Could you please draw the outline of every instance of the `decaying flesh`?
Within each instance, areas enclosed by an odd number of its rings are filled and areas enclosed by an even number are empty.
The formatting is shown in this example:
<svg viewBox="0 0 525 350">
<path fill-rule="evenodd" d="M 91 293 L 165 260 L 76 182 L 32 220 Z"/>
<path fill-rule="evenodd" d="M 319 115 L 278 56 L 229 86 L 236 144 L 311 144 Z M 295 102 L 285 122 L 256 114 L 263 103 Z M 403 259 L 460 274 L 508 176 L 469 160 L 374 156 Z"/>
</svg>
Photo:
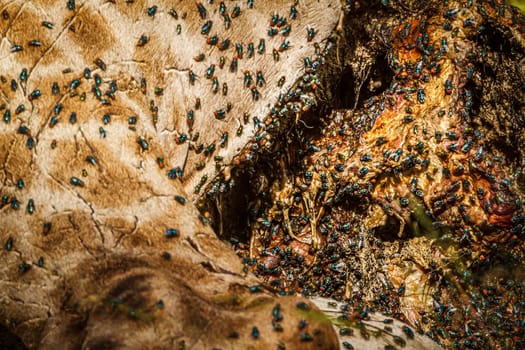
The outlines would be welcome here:
<svg viewBox="0 0 525 350">
<path fill-rule="evenodd" d="M 512 242 L 517 252 L 523 241 L 523 220 L 522 195 L 516 174 L 520 172 L 511 157 L 494 147 L 485 135 L 488 131 L 482 127 L 484 110 L 477 101 L 485 100 L 474 90 L 486 73 L 477 64 L 487 52 L 476 43 L 483 24 L 497 22 L 513 34 L 517 55 L 523 57 L 523 19 L 516 20 L 510 7 L 489 4 L 485 6 L 451 2 L 443 5 L 435 3 L 436 8 L 401 21 L 383 31 L 388 33 L 388 68 L 394 72 L 390 86 L 382 93 L 365 100 L 359 110 L 336 110 L 324 118 L 321 134 L 304 141 L 301 150 L 304 154 L 300 172 L 287 169 L 285 156 L 280 159 L 282 165 L 269 189 L 269 200 L 257 202 L 258 216 L 253 225 L 248 264 L 271 284 L 305 293 L 350 298 L 357 295 L 403 314 L 412 324 L 421 326 L 421 315 L 438 309 L 434 295 L 438 291 L 436 271 L 445 272 L 459 294 L 450 293 L 456 306 L 469 307 L 468 291 L 454 276 L 468 274 L 467 268 L 484 259 L 490 246 Z M 386 295 L 391 304 L 378 302 L 379 295 Z M 385 243 L 373 232 L 381 232 L 388 239 Z M 331 280 L 327 282 L 326 271 L 332 271 Z M 357 219 L 359 210 L 367 212 Z M 515 118 L 521 120 L 517 108 Z"/>
</svg>

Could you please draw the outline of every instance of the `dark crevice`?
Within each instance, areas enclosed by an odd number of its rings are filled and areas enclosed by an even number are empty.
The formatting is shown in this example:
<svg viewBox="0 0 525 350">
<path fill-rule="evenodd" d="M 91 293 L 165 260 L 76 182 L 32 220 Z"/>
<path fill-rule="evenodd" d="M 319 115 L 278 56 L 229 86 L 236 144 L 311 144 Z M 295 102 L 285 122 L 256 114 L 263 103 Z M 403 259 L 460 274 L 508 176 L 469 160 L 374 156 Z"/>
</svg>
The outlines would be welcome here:
<svg viewBox="0 0 525 350">
<path fill-rule="evenodd" d="M 362 107 L 369 98 L 383 93 L 391 84 L 394 74 L 389 64 L 387 55 L 388 47 L 385 43 L 384 32 L 373 28 L 368 24 L 384 16 L 385 12 L 397 11 L 392 7 L 384 7 L 379 0 L 369 3 L 354 4 L 344 23 L 345 32 L 330 39 L 327 45 L 332 47 L 331 54 L 322 57 L 323 63 L 316 69 L 320 84 L 316 94 L 318 104 L 307 113 L 301 113 L 300 119 L 288 127 L 282 128 L 280 134 L 274 135 L 277 152 L 259 153 L 256 159 L 236 167 L 232 171 L 231 176 L 235 185 L 230 189 L 219 190 L 217 196 L 205 197 L 201 210 L 211 213 L 211 225 L 221 239 L 235 244 L 239 242 L 248 243 L 252 234 L 251 226 L 257 218 L 258 209 L 274 201 L 270 194 L 270 186 L 283 177 L 292 178 L 300 173 L 304 158 L 311 153 L 308 148 L 312 141 L 321 137 L 323 128 L 327 121 L 324 116 L 329 115 L 333 110 L 344 109 L 349 110 Z M 366 60 L 356 54 L 357 47 L 366 50 Z M 368 123 L 359 116 L 355 116 L 355 124 L 363 125 Z M 370 11 L 371 5 L 378 11 Z M 278 162 L 286 163 L 284 168 Z"/>
<path fill-rule="evenodd" d="M 386 242 L 393 242 L 399 240 L 398 233 L 400 228 L 401 222 L 396 218 L 392 216 L 388 216 L 385 224 L 378 226 L 374 228 L 374 234 L 381 239 Z"/>
<path fill-rule="evenodd" d="M 0 349 L 23 350 L 27 349 L 20 338 L 14 333 L 12 332 L 8 329 L 2 324 L 0 324 Z"/>
<path fill-rule="evenodd" d="M 361 89 L 357 106 L 358 108 L 363 106 L 364 101 L 368 100 L 371 96 L 377 96 L 383 93 L 391 84 L 394 74 L 389 65 L 387 59 L 386 52 L 377 55 L 374 61 L 374 63 L 370 70 L 370 72 Z"/>
<path fill-rule="evenodd" d="M 485 48 L 485 51 L 495 53 L 503 53 L 506 55 L 510 55 L 512 60 L 515 62 L 516 61 L 514 45 L 511 42 L 512 36 L 508 30 L 500 30 L 500 26 L 496 23 L 492 21 L 486 21 L 484 24 L 484 29 L 475 39 L 476 43 L 480 44 L 481 46 Z"/>
<path fill-rule="evenodd" d="M 208 202 L 206 208 L 212 215 L 212 226 L 215 232 L 219 234 L 221 239 L 235 243 L 240 241 L 248 243 L 250 234 L 248 218 L 250 209 L 250 199 L 256 195 L 255 191 L 257 186 L 248 169 L 246 168 L 237 168 L 232 171 L 232 179 L 235 184 L 234 188 L 218 194 L 217 199 Z"/>
<path fill-rule="evenodd" d="M 508 28 L 504 28 L 498 23 L 488 20 L 483 23 L 485 29 L 477 34 L 472 40 L 478 45 L 474 62 L 475 70 L 484 78 L 480 79 L 476 76 L 467 84 L 467 88 L 473 92 L 473 105 L 471 114 L 474 125 L 488 131 L 484 138 L 491 140 L 490 144 L 485 145 L 487 150 L 496 150 L 506 155 L 507 161 L 522 167 L 521 149 L 515 147 L 517 139 L 519 144 L 524 141 L 521 130 L 525 122 L 522 111 L 524 103 L 523 98 L 525 91 L 524 87 L 525 75 L 523 70 L 519 63 L 519 57 L 523 57 L 523 51 L 520 45 L 516 42 Z"/>
<path fill-rule="evenodd" d="M 186 240 L 190 245 L 197 253 L 202 254 L 198 245 L 191 237 L 186 237 Z"/>
<path fill-rule="evenodd" d="M 351 68 L 347 68 L 347 70 L 343 72 L 340 79 L 335 87 L 333 105 L 334 109 L 352 108 L 355 103 L 355 90 L 354 75 Z"/>
</svg>

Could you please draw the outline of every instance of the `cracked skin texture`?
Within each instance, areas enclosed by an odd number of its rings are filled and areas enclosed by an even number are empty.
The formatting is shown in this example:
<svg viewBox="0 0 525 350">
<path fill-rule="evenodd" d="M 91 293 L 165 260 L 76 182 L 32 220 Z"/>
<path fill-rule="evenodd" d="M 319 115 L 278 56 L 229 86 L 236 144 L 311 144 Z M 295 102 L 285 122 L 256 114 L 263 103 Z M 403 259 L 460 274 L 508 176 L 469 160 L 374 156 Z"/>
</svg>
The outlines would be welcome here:
<svg viewBox="0 0 525 350">
<path fill-rule="evenodd" d="M 250 138 L 252 125 L 245 125 L 245 133 L 233 139 L 244 111 L 262 116 L 280 89 L 276 83 L 283 74 L 290 83 L 298 77 L 302 57 L 313 53 L 313 42 L 307 44 L 304 27 L 316 26 L 318 41 L 327 36 L 337 21 L 339 5 L 336 1 L 306 1 L 296 6 L 300 14 L 287 38 L 294 47 L 281 55 L 278 65 L 272 60 L 272 50 L 284 37 L 270 38 L 266 35 L 267 19 L 272 12 L 289 13 L 292 2 L 256 1 L 255 9 L 247 9 L 246 2 L 227 2 L 229 12 L 239 3 L 242 15 L 232 20 L 232 29 L 226 30 L 215 5 L 207 5 L 207 17 L 214 19 L 212 33 L 244 44 L 266 38 L 267 52 L 240 60 L 237 73 L 227 69 L 235 53 L 233 47 L 223 51 L 206 44 L 206 37 L 200 34 L 202 23 L 195 2 L 177 2 L 178 19 L 168 14 L 169 8 L 160 4 L 154 17 L 146 14 L 151 3 L 135 2 L 76 1 L 74 10 L 68 10 L 65 1 L 25 2 L 0 2 L 2 40 L 0 47 L 2 121 L 0 125 L 0 193 L 5 199 L 0 208 L 0 305 L 0 319 L 5 328 L 19 337 L 27 348 L 55 349 L 146 348 L 274 348 L 280 341 L 289 349 L 334 349 L 339 346 L 331 324 L 298 312 L 296 297 L 279 298 L 268 292 L 250 293 L 248 287 L 259 284 L 253 276 L 246 276 L 236 256 L 199 219 L 190 194 L 205 173 L 211 179 L 217 167 L 212 157 L 191 151 L 189 143 L 178 145 L 174 140 L 185 133 L 191 138 L 200 135 L 194 146 L 215 144 L 225 130 L 232 136 L 226 147 L 216 151 L 228 162 Z M 257 102 L 242 85 L 242 70 L 263 70 L 267 85 L 259 88 L 261 97 Z M 211 63 L 218 64 L 220 54 L 226 56 L 227 66 L 215 72 L 220 82 L 229 84 L 228 96 L 213 93 L 204 73 Z M 276 304 L 281 304 L 283 333 L 274 332 L 270 316 Z M 216 120 L 212 113 L 230 101 L 235 105 L 224 120 Z M 196 96 L 202 100 L 201 110 L 195 110 L 195 124 L 190 127 L 186 120 L 187 111 L 194 108 Z M 184 178 L 170 181 L 165 173 L 176 166 L 184 168 Z M 166 228 L 176 228 L 180 235 L 170 239 L 165 236 Z M 149 35 L 149 42 L 140 48 L 136 44 L 142 34 Z M 309 326 L 300 332 L 297 325 L 301 318 L 309 319 Z M 189 83 L 188 73 L 190 68 L 197 76 L 194 86 Z M 192 60 L 198 53 L 206 53 L 204 63 Z M 300 341 L 303 331 L 313 336 L 313 341 Z M 175 200 L 175 195 L 187 198 L 185 206 Z M 252 327 L 258 327 L 260 339 L 252 337 Z M 80 187 L 71 182 L 72 176 L 83 181 Z M 92 71 L 89 78 L 82 76 L 86 66 Z M 149 143 L 145 148 L 137 140 L 140 136 Z M 108 112 L 111 121 L 106 124 L 101 118 Z M 137 116 L 135 126 L 127 121 L 130 116 Z M 29 46 L 29 40 L 40 40 L 40 45 Z M 102 77 L 98 92 L 95 73 Z M 72 112 L 76 112 L 76 124 L 69 121 Z M 27 207 L 30 200 L 34 201 L 34 211 Z M 17 179 L 23 179 L 24 185 L 17 188 Z M 41 21 L 54 23 L 50 29 Z M 53 82 L 57 83 L 58 91 L 53 93 Z M 39 88 L 41 96 L 30 95 Z M 95 163 L 86 160 L 89 155 L 96 159 Z M 11 50 L 21 44 L 22 50 Z"/>
</svg>

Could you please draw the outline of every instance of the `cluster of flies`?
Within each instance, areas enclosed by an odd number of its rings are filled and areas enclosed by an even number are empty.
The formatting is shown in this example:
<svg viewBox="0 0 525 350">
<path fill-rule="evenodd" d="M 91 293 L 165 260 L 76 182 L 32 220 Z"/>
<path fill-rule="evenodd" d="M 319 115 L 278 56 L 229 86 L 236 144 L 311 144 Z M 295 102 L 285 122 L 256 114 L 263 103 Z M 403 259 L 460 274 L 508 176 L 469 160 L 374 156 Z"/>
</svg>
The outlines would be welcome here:
<svg viewBox="0 0 525 350">
<path fill-rule="evenodd" d="M 486 29 L 472 17 L 464 16 L 475 5 L 470 0 L 466 5 L 468 10 L 445 6 L 440 32 L 443 36 L 437 41 L 430 40 L 430 28 L 425 19 L 408 21 L 394 31 L 395 41 L 402 42 L 405 49 L 417 49 L 422 56 L 414 62 L 404 62 L 393 52 L 389 59 L 395 78 L 384 94 L 364 101 L 363 113 L 374 119 L 385 111 L 395 108 L 399 95 L 405 101 L 403 125 L 411 126 L 410 134 L 426 136 L 408 148 L 386 149 L 387 137 L 378 137 L 372 150 L 368 153 L 346 156 L 344 150 L 337 149 L 341 139 L 354 137 L 354 130 L 344 123 L 326 128 L 321 142 L 304 142 L 300 153 L 305 156 L 304 166 L 292 180 L 291 188 L 282 186 L 288 191 L 280 204 L 263 199 L 250 212 L 253 239 L 260 240 L 261 248 L 253 249 L 253 244 L 240 243 L 237 247 L 247 269 L 265 280 L 281 294 L 321 295 L 346 300 L 352 304 L 364 304 L 360 292 L 350 298 L 347 288 L 349 279 L 361 285 L 361 279 L 365 274 L 359 266 L 359 252 L 368 247 L 381 262 L 383 242 L 372 233 L 357 232 L 349 222 L 336 221 L 331 209 L 348 202 L 370 203 L 376 185 L 370 174 L 385 173 L 384 169 L 374 167 L 375 159 L 385 159 L 381 164 L 389 168 L 386 173 L 397 178 L 407 178 L 409 182 L 410 196 L 398 196 L 399 206 L 408 210 L 412 199 L 422 200 L 426 191 L 418 182 L 416 173 L 429 174 L 430 160 L 425 139 L 431 137 L 446 150 L 439 156 L 445 160 L 454 154 L 465 155 L 471 168 L 492 183 L 491 190 L 500 193 L 492 198 L 486 196 L 487 188 L 474 188 L 475 195 L 465 198 L 474 184 L 465 176 L 469 168 L 463 163 L 450 168 L 444 160 L 441 171 L 445 180 L 451 183 L 445 196 L 432 201 L 424 213 L 433 221 L 432 225 L 437 231 L 448 224 L 436 216 L 453 207 L 458 216 L 457 232 L 462 254 L 472 256 L 469 247 L 473 241 L 472 219 L 468 216 L 466 205 L 477 205 L 490 214 L 500 206 L 510 208 L 509 231 L 512 236 L 522 236 L 524 219 L 520 199 L 513 195 L 511 181 L 497 174 L 503 159 L 484 152 L 482 132 L 472 127 L 474 96 L 468 86 L 455 87 L 451 76 L 443 79 L 444 96 L 457 96 L 458 100 L 455 111 L 437 111 L 439 118 L 458 116 L 462 127 L 452 130 L 436 130 L 435 135 L 429 137 L 425 125 L 418 125 L 421 118 L 417 113 L 428 101 L 425 84 L 442 74 L 442 59 L 452 52 L 462 50 L 460 30 L 467 30 L 476 37 Z M 456 309 L 435 294 L 435 311 L 441 318 L 422 318 L 425 323 L 434 322 L 435 329 L 427 334 L 437 340 L 454 338 L 454 345 L 470 347 L 486 344 L 486 335 L 471 330 L 460 332 L 448 331 Z M 280 97 L 269 118 L 256 125 L 256 136 L 267 132 L 289 112 L 300 112 L 306 104 L 304 100 L 296 99 L 293 88 Z M 496 15 L 512 24 L 520 23 L 520 16 L 514 7 L 493 2 L 480 1 L 475 7 L 485 17 Z M 488 299 L 482 295 L 487 293 L 485 286 L 485 291 L 475 295 L 476 300 L 484 300 L 478 310 L 507 321 L 521 314 L 519 305 L 511 305 L 514 312 L 504 312 L 496 297 Z M 377 290 L 376 307 L 402 318 L 395 304 L 389 301 L 390 297 L 403 297 L 405 288 L 395 289 L 386 281 L 383 290 Z M 474 61 L 486 53 L 478 48 L 465 54 L 467 61 L 461 63 L 458 73 L 464 81 L 472 81 L 476 73 Z M 326 244 L 301 251 L 292 248 L 294 241 L 304 242 L 299 237 L 300 233 L 310 231 L 312 236 L 321 234 Z M 254 140 L 241 156 L 241 161 L 251 160 L 268 140 L 263 137 L 257 140 L 254 136 Z M 310 65 L 305 58 L 305 82 L 315 75 L 315 65 L 323 59 L 321 55 Z M 355 159 L 361 164 L 350 178 L 344 176 L 345 171 Z M 452 282 L 444 275 L 439 278 L 445 289 Z M 296 87 L 300 95 L 310 91 L 304 84 Z M 317 211 L 308 210 L 309 205 L 303 205 L 309 198 Z M 521 327 L 509 330 L 511 334 L 523 334 Z M 207 195 L 213 199 L 217 194 L 213 187 Z M 321 207 L 325 215 L 314 217 Z M 277 192 L 271 198 L 281 198 Z M 286 154 L 286 150 L 282 149 L 278 154 Z M 337 152 L 337 157 L 327 157 Z M 313 256 L 313 263 L 306 262 Z M 472 281 L 466 277 L 464 282 Z"/>
<path fill-rule="evenodd" d="M 63 102 L 65 98 L 77 98 L 83 102 L 91 98 L 97 99 L 101 106 L 109 107 L 118 97 L 118 81 L 103 76 L 108 67 L 104 59 L 98 58 L 93 61 L 93 66 L 85 67 L 80 76 L 71 80 L 65 86 L 53 81 L 50 87 L 39 87 L 31 91 L 26 91 L 32 68 L 23 68 L 16 78 L 9 79 L 2 75 L 0 79 L 14 93 L 22 92 L 27 99 L 29 107 L 23 102 L 13 108 L 5 103 L 0 106 L 3 115 L 2 120 L 5 125 L 14 125 L 12 117 L 31 112 L 40 98 L 47 94 L 56 97 L 57 102 L 49 113 L 45 127 L 52 129 L 66 122 L 73 126 L 82 121 L 81 114 L 74 111 L 67 112 Z M 224 69 L 226 62 L 224 54 L 231 50 L 235 51 L 229 66 L 229 73 L 238 73 L 238 60 L 266 54 L 266 38 L 260 38 L 258 42 L 234 43 L 228 38 L 219 39 L 216 35 L 210 35 L 213 23 L 208 17 L 209 8 L 197 0 L 196 9 L 203 23 L 199 31 L 208 45 L 216 46 L 221 54 L 218 62 L 209 66 L 203 76 L 212 82 L 212 94 L 218 94 L 220 85 L 214 69 Z M 280 34 L 284 39 L 277 49 L 273 49 L 272 56 L 276 62 L 280 60 L 280 54 L 290 48 L 290 42 L 287 38 L 292 29 L 292 21 L 298 17 L 297 2 L 290 6 L 289 16 L 273 14 L 270 19 L 267 34 L 270 38 Z M 246 70 L 242 72 L 243 78 L 243 86 L 250 90 L 253 101 L 258 101 L 261 97 L 259 90 L 267 84 L 263 72 L 259 70 L 252 72 Z M 98 168 L 101 164 L 95 153 L 85 157 L 86 168 L 79 173 L 69 177 L 69 185 L 79 189 L 86 188 L 89 167 Z M 22 205 L 19 199 L 26 188 L 24 179 L 16 179 L 16 192 L 1 195 L 0 208 L 8 206 L 13 210 L 19 211 Z M 187 112 L 187 123 L 190 135 L 182 134 L 175 140 L 180 145 L 188 140 L 197 141 L 198 133 L 191 135 L 196 110 L 200 109 L 204 102 L 197 96 L 194 108 Z M 26 124 L 15 126 L 15 134 L 25 138 L 26 149 L 30 152 L 34 151 L 38 141 L 39 132 L 35 133 Z M 233 21 L 242 14 L 241 6 L 235 6 L 228 11 L 225 2 L 221 1 L 217 4 L 226 29 L 231 28 Z M 10 52 L 15 55 L 25 50 L 45 46 L 44 40 L 33 39 L 25 46 L 18 43 L 12 45 Z M 99 135 L 101 139 L 108 139 L 107 125 L 111 124 L 113 115 L 105 112 L 100 119 Z M 150 152 L 152 148 L 148 137 L 140 135 L 136 137 L 136 143 L 140 152 Z M 279 322 L 283 319 L 279 304 L 272 310 L 274 331 L 284 331 Z M 281 95 L 279 104 L 283 109 L 279 111 L 274 109 L 272 113 L 284 116 L 286 103 L 292 100 L 295 95 L 292 91 L 288 96 Z M 191 148 L 197 153 L 203 152 L 206 157 L 212 155 L 216 145 L 213 143 L 205 147 L 201 144 Z M 159 109 L 152 98 L 150 102 L 151 121 L 156 126 L 159 116 Z M 229 102 L 226 107 L 213 112 L 213 116 L 218 120 L 224 119 L 226 114 L 231 110 L 232 106 Z M 169 179 L 182 178 L 183 170 L 178 167 L 166 170 Z M 263 126 L 258 118 L 254 116 L 253 121 L 259 133 L 254 136 L 255 143 L 263 137 Z M 41 235 L 46 236 L 53 232 L 53 224 L 50 220 L 42 223 Z M 179 237 L 180 233 L 177 228 L 167 227 L 163 233 L 167 239 Z M 130 115 L 127 120 L 130 131 L 135 131 L 140 115 Z M 34 199 L 28 198 L 25 211 L 31 216 L 37 209 Z M 167 13 L 175 20 L 186 19 L 187 13 L 179 14 L 175 8 L 170 8 Z M 150 44 L 150 35 L 142 34 L 136 43 L 137 48 Z M 139 82 L 139 89 L 144 95 L 148 95 L 148 84 L 146 78 L 142 77 Z M 5 251 L 12 251 L 16 244 L 16 239 L 10 236 L 4 244 Z M 146 9 L 145 15 L 154 18 L 160 9 L 156 4 Z M 23 262 L 19 264 L 19 273 L 25 273 L 31 269 L 32 263 Z M 313 64 L 305 58 L 305 66 L 312 71 L 311 81 L 315 80 L 315 67 L 318 63 Z M 69 11 L 78 11 L 76 0 L 68 0 L 65 5 Z M 311 341 L 315 335 L 305 331 L 300 334 L 300 341 Z M 40 25 L 50 31 L 55 31 L 55 23 L 43 20 Z M 218 142 L 219 147 L 226 147 L 229 133 L 224 132 Z M 188 70 L 189 85 L 194 85 L 198 77 L 192 70 Z M 165 159 L 159 156 L 155 159 L 160 169 L 166 169 Z M 309 27 L 306 32 L 308 42 L 315 37 L 315 30 Z M 206 54 L 199 53 L 193 58 L 197 63 L 206 60 Z M 162 96 L 164 91 L 162 87 L 154 87 L 153 92 L 155 97 Z M 254 326 L 251 333 L 254 340 L 261 336 L 258 328 Z M 181 205 L 185 205 L 186 198 L 178 194 L 174 199 Z M 223 82 L 221 92 L 224 97 L 228 95 L 228 85 Z M 195 193 L 207 182 L 206 174 L 197 186 Z M 44 258 L 40 257 L 36 263 L 37 267 L 44 267 Z M 298 327 L 305 330 L 308 322 L 302 319 Z M 3 19 L 9 19 L 11 14 L 5 9 L 2 13 Z M 248 123 L 250 118 L 249 113 L 244 113 L 243 118 L 244 124 Z M 249 289 L 254 293 L 261 291 L 261 286 L 254 286 Z M 285 79 L 283 75 L 278 82 L 278 87 L 284 87 Z M 308 309 L 308 304 L 300 303 L 296 307 L 304 310 Z M 164 252 L 160 255 L 165 259 L 171 259 L 170 252 Z M 253 8 L 254 0 L 247 0 L 247 9 Z M 182 26 L 179 22 L 176 26 L 176 33 L 181 34 Z M 238 338 L 239 334 L 233 330 L 230 337 Z M 160 299 L 157 306 L 162 309 L 165 303 Z M 71 69 L 66 69 L 61 73 L 68 74 L 73 73 Z M 242 135 L 242 124 L 235 134 Z M 58 146 L 54 140 L 51 144 L 52 150 Z M 134 0 L 126 0 L 125 4 L 133 4 Z M 305 105 L 314 101 L 311 95 L 309 100 Z M 299 106 L 290 106 L 298 111 Z M 216 157 L 216 161 L 221 161 L 220 157 Z M 284 348 L 284 344 L 280 343 L 280 348 Z"/>
</svg>

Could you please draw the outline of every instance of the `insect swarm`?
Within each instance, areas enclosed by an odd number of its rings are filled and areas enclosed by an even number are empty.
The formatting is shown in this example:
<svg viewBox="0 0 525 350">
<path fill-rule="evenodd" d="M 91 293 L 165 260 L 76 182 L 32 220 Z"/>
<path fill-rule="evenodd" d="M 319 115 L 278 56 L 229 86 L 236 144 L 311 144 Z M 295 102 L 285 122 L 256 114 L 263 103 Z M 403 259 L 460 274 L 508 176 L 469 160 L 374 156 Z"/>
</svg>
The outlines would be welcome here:
<svg viewBox="0 0 525 350">
<path fill-rule="evenodd" d="M 270 291 L 282 294 L 318 293 L 352 299 L 357 315 L 367 316 L 366 302 L 399 318 L 403 307 L 410 295 L 432 295 L 437 317 L 426 314 L 430 327 L 465 346 L 478 340 L 476 325 L 466 321 L 470 336 L 449 334 L 449 323 L 464 310 L 452 295 L 434 295 L 439 282 L 453 290 L 457 258 L 444 265 L 438 256 L 434 267 L 423 257 L 414 257 L 421 269 L 432 274 L 422 291 L 408 280 L 400 297 L 396 263 L 388 264 L 389 247 L 396 243 L 405 256 L 414 236 L 428 232 L 462 242 L 458 254 L 480 270 L 489 269 L 494 254 L 477 250 L 475 243 L 493 235 L 475 229 L 483 212 L 498 230 L 511 220 L 508 242 L 520 248 L 520 217 L 514 210 L 520 189 L 506 172 L 508 158 L 485 143 L 508 125 L 500 123 L 488 133 L 477 125 L 481 101 L 489 98 L 494 106 L 512 101 L 513 95 L 488 94 L 478 83 L 493 66 L 493 55 L 505 55 L 485 44 L 487 33 L 507 33 L 503 29 L 521 18 L 511 7 L 495 8 L 489 2 L 436 4 L 435 17 L 457 7 L 457 14 L 424 21 L 425 7 L 417 7 L 419 22 L 396 2 L 374 3 L 374 10 L 350 5 L 342 32 L 330 38 L 341 8 L 339 1 L 225 1 L 222 15 L 219 0 L 143 4 L 138 1 L 109 1 L 98 7 L 83 2 L 62 0 L 47 4 L 46 11 L 14 2 L 0 10 L 8 44 L 4 46 L 0 88 L 3 92 L 0 146 L 3 161 L 0 226 L 2 246 L 11 238 L 10 250 L 2 249 L 2 293 L 8 293 L 1 311 L 4 326 L 32 347 L 60 348 L 59 341 L 96 347 L 110 334 L 113 346 L 130 347 L 146 337 L 153 347 L 163 347 L 164 332 L 152 336 L 151 320 L 181 336 L 171 345 L 180 349 L 198 338 L 204 348 L 269 346 L 335 348 L 329 326 L 298 312 L 315 310 L 313 306 L 297 308 L 291 298 L 275 300 Z M 510 296 L 501 289 L 518 290 L 505 280 L 497 286 L 488 284 L 463 289 L 473 294 L 469 321 L 483 310 L 491 314 L 504 331 L 493 339 L 521 339 L 502 319 L 521 318 L 511 299 L 498 299 L 505 306 L 496 312 L 495 298 Z M 219 243 L 209 224 L 216 226 L 216 213 L 233 205 L 237 220 L 223 219 L 222 235 L 237 234 L 235 248 L 246 250 L 246 272 L 236 263 L 230 249 Z M 81 336 L 65 314 L 90 315 L 89 322 L 103 325 Z M 338 106 L 345 109 L 357 106 L 353 114 L 331 114 L 330 92 L 351 90 Z M 360 227 L 359 210 L 376 204 L 375 226 Z M 502 70 L 494 70 L 493 80 L 512 77 L 512 59 L 499 56 Z M 373 38 L 357 20 L 357 15 L 382 24 Z M 193 207 L 202 195 L 219 209 L 198 214 Z M 507 251 L 505 240 L 495 239 L 486 249 Z M 53 293 L 80 281 L 83 287 L 71 294 Z M 367 133 L 384 122 L 384 129 L 401 138 L 396 142 L 386 133 Z M 205 334 L 191 322 L 203 319 L 209 320 Z M 246 232 L 253 227 L 259 230 L 251 246 Z M 335 55 L 353 72 L 339 72 Z M 367 147 L 349 142 L 352 135 L 360 135 Z M 356 52 L 367 58 L 358 64 L 347 56 Z M 355 84 L 333 90 L 329 81 Z M 436 108 L 435 88 L 446 104 Z M 511 103 L 493 114 L 507 116 Z M 244 71 L 249 71 L 253 79 L 245 88 Z M 513 47 L 503 34 L 497 44 Z M 212 63 L 217 66 L 208 80 L 205 73 Z M 504 129 L 511 139 L 521 140 L 513 130 Z M 354 40 L 355 50 L 345 46 L 347 36 Z M 384 22 L 381 17 L 393 12 L 400 15 Z M 451 92 L 447 94 L 445 81 L 451 73 Z M 240 174 L 254 174 L 248 186 Z M 229 291 L 223 295 L 208 295 L 209 290 Z M 380 225 L 385 216 L 391 236 Z M 434 137 L 438 125 L 442 135 L 440 143 Z M 260 285 L 262 290 L 250 294 L 250 286 Z M 181 233 L 166 237 L 167 227 Z M 244 225 L 244 230 L 230 230 L 232 224 Z M 348 303 L 345 318 L 355 315 Z M 428 198 L 434 184 L 438 198 Z M 15 181 L 21 177 L 25 184 L 20 190 Z M 257 282 L 250 273 L 255 272 L 264 279 Z M 307 28 L 316 28 L 311 42 Z M 367 88 L 380 81 L 381 86 L 372 91 Z M 65 336 L 54 338 L 49 328 Z M 483 11 L 491 23 L 475 13 Z M 380 35 L 388 39 L 376 47 Z M 248 199 L 229 201 L 230 195 Z M 265 162 L 268 172 L 256 167 Z M 474 37 L 477 45 L 464 45 Z M 184 196 L 184 206 L 174 196 Z M 379 60 L 382 72 L 372 63 Z M 52 321 L 45 314 L 52 309 Z"/>
</svg>

